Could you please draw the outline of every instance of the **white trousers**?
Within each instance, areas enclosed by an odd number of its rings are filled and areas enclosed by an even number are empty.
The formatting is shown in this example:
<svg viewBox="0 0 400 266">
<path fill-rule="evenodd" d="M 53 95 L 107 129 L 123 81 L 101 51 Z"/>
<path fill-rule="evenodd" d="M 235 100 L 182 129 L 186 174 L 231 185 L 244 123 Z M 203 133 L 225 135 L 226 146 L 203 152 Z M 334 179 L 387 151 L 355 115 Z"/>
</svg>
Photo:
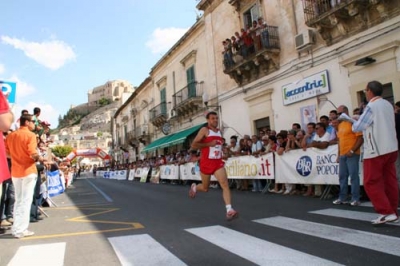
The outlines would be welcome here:
<svg viewBox="0 0 400 266">
<path fill-rule="evenodd" d="M 12 181 L 15 189 L 14 220 L 12 228 L 12 235 L 20 234 L 27 230 L 29 225 L 30 219 L 30 215 L 31 205 L 33 200 L 34 188 L 36 184 L 37 174 L 31 174 L 27 176 L 20 178 L 16 178 L 12 177 Z"/>
</svg>

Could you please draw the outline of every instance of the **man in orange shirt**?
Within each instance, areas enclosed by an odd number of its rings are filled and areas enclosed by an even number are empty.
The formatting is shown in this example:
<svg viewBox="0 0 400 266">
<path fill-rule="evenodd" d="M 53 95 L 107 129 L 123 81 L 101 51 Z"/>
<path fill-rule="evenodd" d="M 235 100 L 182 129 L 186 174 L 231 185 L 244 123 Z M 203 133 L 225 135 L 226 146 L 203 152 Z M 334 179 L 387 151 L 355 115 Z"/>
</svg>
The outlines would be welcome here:
<svg viewBox="0 0 400 266">
<path fill-rule="evenodd" d="M 348 178 L 350 175 L 351 183 L 351 194 L 352 196 L 350 204 L 352 206 L 357 206 L 361 203 L 359 202 L 360 194 L 359 162 L 360 158 L 360 147 L 363 143 L 363 136 L 361 132 L 354 133 L 352 130 L 352 123 L 345 121 L 341 121 L 338 126 L 337 136 L 339 140 L 338 145 L 339 178 L 340 190 L 338 199 L 332 202 L 334 204 L 343 204 L 347 203 L 348 189 Z M 348 107 L 342 105 L 337 108 L 337 110 L 339 117 L 342 113 L 349 115 Z"/>
<path fill-rule="evenodd" d="M 11 156 L 12 164 L 11 175 L 15 190 L 14 221 L 12 229 L 13 237 L 20 238 L 33 235 L 34 233 L 28 230 L 30 215 L 30 210 L 34 191 L 34 187 L 36 183 L 37 176 L 36 161 L 43 161 L 43 158 L 38 155 L 37 148 L 37 142 L 35 134 L 31 132 L 35 126 L 31 115 L 27 114 L 20 117 L 20 128 L 6 137 L 6 153 Z"/>
</svg>

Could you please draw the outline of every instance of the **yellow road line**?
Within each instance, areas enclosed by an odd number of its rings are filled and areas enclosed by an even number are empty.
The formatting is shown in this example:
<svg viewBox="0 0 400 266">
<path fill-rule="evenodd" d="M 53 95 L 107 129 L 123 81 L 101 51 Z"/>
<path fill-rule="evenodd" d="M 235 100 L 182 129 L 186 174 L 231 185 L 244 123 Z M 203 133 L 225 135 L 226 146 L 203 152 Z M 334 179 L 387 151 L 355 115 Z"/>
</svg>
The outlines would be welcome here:
<svg viewBox="0 0 400 266">
<path fill-rule="evenodd" d="M 44 239 L 52 238 L 63 237 L 77 236 L 102 233 L 115 232 L 122 231 L 133 230 L 137 229 L 144 228 L 141 224 L 137 223 L 134 224 L 141 226 L 137 228 L 133 227 L 129 228 L 119 228 L 115 229 L 101 230 L 89 231 L 70 233 L 56 234 L 37 236 L 28 237 L 26 238 L 22 238 L 22 240 Z"/>
<path fill-rule="evenodd" d="M 36 239 L 43 239 L 74 236 L 79 236 L 83 235 L 103 233 L 123 231 L 145 228 L 142 224 L 134 222 L 124 222 L 101 220 L 90 220 L 86 218 L 112 212 L 119 210 L 119 208 L 92 207 L 83 207 L 79 208 L 75 206 L 73 207 L 63 207 L 51 208 L 57 210 L 90 210 L 99 211 L 94 213 L 71 218 L 65 221 L 73 222 L 94 223 L 108 224 L 125 225 L 131 226 L 129 227 L 117 228 L 113 229 L 101 230 L 88 231 L 68 233 L 56 234 L 45 235 L 39 236 L 34 236 L 26 238 L 22 238 L 25 240 Z"/>
</svg>

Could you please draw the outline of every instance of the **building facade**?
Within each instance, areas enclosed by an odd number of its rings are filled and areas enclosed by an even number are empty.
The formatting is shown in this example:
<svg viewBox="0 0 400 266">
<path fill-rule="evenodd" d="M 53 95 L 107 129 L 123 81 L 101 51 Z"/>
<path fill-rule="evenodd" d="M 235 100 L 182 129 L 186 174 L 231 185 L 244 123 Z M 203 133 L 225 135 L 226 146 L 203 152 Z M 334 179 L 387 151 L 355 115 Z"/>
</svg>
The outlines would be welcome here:
<svg viewBox="0 0 400 266">
<path fill-rule="evenodd" d="M 368 81 L 377 80 L 385 85 L 384 97 L 392 102 L 400 100 L 400 58 L 399 42 L 400 38 L 399 24 L 400 0 L 383 1 L 369 0 L 364 1 L 354 0 L 331 1 L 321 0 L 288 1 L 268 0 L 231 0 L 227 1 L 217 0 L 201 0 L 197 7 L 204 11 L 205 27 L 212 30 L 208 33 L 213 41 L 206 44 L 214 46 L 215 51 L 221 46 L 220 42 L 261 17 L 272 30 L 277 30 L 279 38 L 270 39 L 275 32 L 269 32 L 269 44 L 262 43 L 261 48 L 251 55 L 237 61 L 228 69 L 224 68 L 220 54 L 216 53 L 216 76 L 218 80 L 219 96 L 224 122 L 227 126 L 225 137 L 235 133 L 230 128 L 242 133 L 255 133 L 261 128 L 267 127 L 278 130 L 290 128 L 292 123 L 298 122 L 303 124 L 322 115 L 327 114 L 338 105 L 344 104 L 351 109 L 360 106 L 366 100 L 363 91 Z M 240 112 L 235 111 L 237 106 L 242 106 Z M 279 45 L 270 45 L 275 41 L 279 41 Z"/>
<path fill-rule="evenodd" d="M 306 124 L 311 121 L 317 121 L 319 116 L 328 114 L 335 106 L 346 105 L 350 110 L 365 104 L 364 88 L 370 80 L 377 80 L 384 84 L 385 88 L 383 97 L 393 103 L 400 100 L 400 0 L 305 0 L 301 1 L 259 0 L 200 0 L 196 7 L 205 13 L 174 46 L 152 68 L 139 93 L 133 95 L 116 113 L 113 139 L 131 146 L 134 153 L 131 159 L 173 152 L 189 147 L 193 136 L 205 121 L 205 111 L 214 110 L 219 112 L 224 137 L 228 139 L 232 135 L 256 134 L 261 129 L 287 130 L 294 123 Z M 230 49 L 228 44 L 234 35 L 244 37 L 244 31 L 252 37 L 253 43 L 241 43 L 244 48 Z M 137 126 L 143 126 L 146 130 L 137 130 Z"/>
</svg>

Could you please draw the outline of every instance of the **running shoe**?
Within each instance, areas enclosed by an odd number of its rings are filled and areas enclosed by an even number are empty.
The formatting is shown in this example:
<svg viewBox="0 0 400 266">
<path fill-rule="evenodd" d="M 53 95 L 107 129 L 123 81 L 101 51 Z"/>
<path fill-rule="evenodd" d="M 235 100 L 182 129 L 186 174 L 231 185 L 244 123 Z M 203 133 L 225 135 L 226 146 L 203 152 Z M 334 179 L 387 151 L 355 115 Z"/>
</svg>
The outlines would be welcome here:
<svg viewBox="0 0 400 266">
<path fill-rule="evenodd" d="M 399 219 L 396 214 L 391 214 L 389 215 L 381 215 L 376 219 L 371 221 L 372 224 L 375 225 L 383 224 L 389 222 L 395 222 Z"/>
<path fill-rule="evenodd" d="M 226 215 L 226 217 L 228 221 L 232 221 L 233 219 L 238 218 L 239 213 L 236 211 L 232 209 L 228 211 Z"/>
<path fill-rule="evenodd" d="M 348 202 L 340 200 L 341 199 L 336 199 L 338 200 L 334 200 L 332 203 L 335 205 L 349 204 L 348 203 Z"/>
<path fill-rule="evenodd" d="M 353 201 L 349 204 L 352 206 L 359 206 L 360 204 L 360 202 L 358 201 Z"/>
<path fill-rule="evenodd" d="M 195 198 L 196 194 L 196 184 L 194 183 L 193 182 L 189 191 L 189 197 L 191 198 Z"/>
</svg>

